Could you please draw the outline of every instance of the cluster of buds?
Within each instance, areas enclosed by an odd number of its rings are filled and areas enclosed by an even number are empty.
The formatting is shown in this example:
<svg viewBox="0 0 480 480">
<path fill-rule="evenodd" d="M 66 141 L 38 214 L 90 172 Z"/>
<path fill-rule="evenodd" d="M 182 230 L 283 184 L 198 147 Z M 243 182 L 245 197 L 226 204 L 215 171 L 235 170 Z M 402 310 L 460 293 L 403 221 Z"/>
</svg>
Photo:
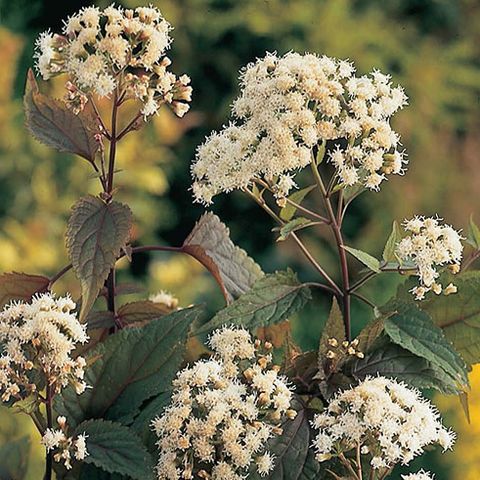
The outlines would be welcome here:
<svg viewBox="0 0 480 480">
<path fill-rule="evenodd" d="M 135 99 L 142 103 L 141 112 L 145 118 L 156 113 L 162 104 L 168 104 L 177 116 L 181 117 L 188 111 L 192 90 L 189 77 L 185 75 L 178 78 L 171 72 L 167 70 L 171 62 L 165 54 L 171 43 L 170 32 L 171 26 L 162 16 L 159 10 L 153 7 L 141 7 L 131 10 L 111 5 L 102 11 L 95 7 L 86 7 L 66 20 L 62 35 L 45 32 L 40 35 L 36 43 L 36 68 L 45 80 L 60 74 L 68 74 L 70 83 L 67 87 L 67 104 L 76 115 L 81 112 L 86 102 L 84 96 L 92 93 L 101 97 L 117 94 L 122 100 Z"/>
<path fill-rule="evenodd" d="M 67 91 L 64 97 L 64 101 L 67 107 L 76 115 L 83 111 L 88 101 L 88 97 L 75 85 L 68 80 L 65 86 Z"/>
<path fill-rule="evenodd" d="M 327 340 L 328 345 L 330 348 L 326 353 L 326 357 L 329 359 L 334 359 L 338 357 L 342 358 L 346 356 L 354 356 L 361 359 L 364 358 L 364 353 L 357 349 L 359 343 L 359 339 L 355 339 L 350 342 L 348 341 L 339 342 L 336 338 L 332 337 Z"/>
<path fill-rule="evenodd" d="M 296 412 L 291 407 L 292 394 L 284 378 L 279 373 L 280 368 L 272 363 L 272 343 L 257 340 L 253 342 L 249 332 L 240 328 L 226 327 L 214 332 L 208 342 L 214 353 L 210 360 L 202 360 L 179 372 L 173 386 L 172 401 L 160 417 L 156 418 L 152 425 L 158 437 L 159 458 L 157 473 L 159 480 L 202 478 L 212 480 L 242 480 L 250 472 L 257 472 L 260 476 L 268 475 L 274 468 L 274 457 L 266 448 L 267 440 L 283 433 L 281 426 L 284 421 L 295 418 Z"/>
<path fill-rule="evenodd" d="M 86 446 L 86 440 L 87 436 L 85 434 L 81 434 L 75 437 L 70 437 L 68 434 L 68 426 L 65 417 L 59 416 L 57 419 L 59 429 L 47 428 L 41 440 L 47 451 L 54 451 L 53 458 L 57 463 L 63 462 L 66 469 L 68 470 L 72 468 L 71 462 L 73 458 L 80 461 L 85 459 L 88 454 Z"/>
</svg>

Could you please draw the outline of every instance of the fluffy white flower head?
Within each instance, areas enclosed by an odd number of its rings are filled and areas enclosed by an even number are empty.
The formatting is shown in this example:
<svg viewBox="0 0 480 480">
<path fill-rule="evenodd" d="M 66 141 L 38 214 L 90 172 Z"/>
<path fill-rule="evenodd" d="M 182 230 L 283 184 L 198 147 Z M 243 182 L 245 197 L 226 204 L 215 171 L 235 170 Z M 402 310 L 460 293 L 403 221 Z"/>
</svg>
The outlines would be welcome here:
<svg viewBox="0 0 480 480">
<path fill-rule="evenodd" d="M 189 77 L 185 75 L 178 78 L 166 69 L 171 63 L 165 54 L 171 43 L 170 33 L 171 27 L 156 7 L 140 7 L 133 10 L 126 10 L 112 5 L 102 11 L 96 7 L 86 7 L 66 20 L 62 35 L 53 34 L 47 31 L 41 34 L 37 40 L 35 57 L 37 70 L 46 81 L 57 74 L 68 74 L 72 86 L 79 90 L 72 93 L 72 88 L 67 86 L 68 92 L 66 98 L 67 103 L 77 115 L 82 109 L 87 100 L 82 95 L 93 93 L 101 97 L 112 95 L 117 90 L 124 100 L 130 98 L 138 100 L 143 104 L 142 111 L 144 118 L 155 114 L 163 103 L 168 103 L 176 115 L 181 117 L 188 111 L 192 90 Z"/>
<path fill-rule="evenodd" d="M 80 324 L 74 312 L 75 304 L 70 297 L 55 298 L 53 294 L 45 293 L 33 297 L 30 303 L 20 302 L 13 302 L 5 307 L 0 315 L 0 389 L 3 401 L 8 401 L 12 398 L 18 400 L 24 398 L 36 390 L 36 385 L 32 382 L 36 371 L 58 391 L 69 383 L 73 384 L 78 393 L 82 393 L 87 386 L 83 381 L 85 361 L 81 356 L 72 359 L 71 355 L 77 344 L 85 343 L 88 339 L 85 325 Z"/>
<path fill-rule="evenodd" d="M 404 228 L 409 234 L 400 241 L 396 248 L 396 254 L 401 261 L 411 263 L 418 269 L 418 277 L 421 284 L 412 290 L 417 300 L 422 300 L 427 292 L 432 290 L 437 294 L 443 293 L 448 295 L 456 292 L 456 287 L 452 284 L 448 285 L 445 289 L 435 281 L 439 275 L 438 267 L 449 266 L 451 271 L 456 274 L 459 270 L 463 251 L 462 238 L 459 233 L 450 226 L 441 224 L 439 218 L 416 216 L 411 219 L 404 221 Z"/>
<path fill-rule="evenodd" d="M 196 200 L 208 204 L 217 193 L 246 188 L 256 179 L 273 182 L 273 189 L 287 192 L 294 185 L 292 175 L 285 178 L 284 174 L 296 171 L 310 164 L 315 147 L 328 141 L 334 141 L 339 145 L 330 153 L 330 160 L 335 166 L 339 182 L 345 186 L 361 183 L 367 188 L 377 190 L 387 174 L 403 174 L 405 161 L 404 155 L 399 149 L 399 136 L 391 128 L 389 122 L 392 115 L 408 103 L 402 87 L 393 87 L 388 76 L 375 71 L 369 76 L 356 77 L 353 65 L 347 61 L 309 54 L 302 55 L 292 52 L 281 57 L 271 54 L 247 66 L 240 76 L 241 93 L 232 106 L 233 123 L 214 133 L 199 147 L 191 170 L 194 178 L 193 190 Z M 278 175 L 282 180 L 277 189 L 276 184 Z"/>
<path fill-rule="evenodd" d="M 210 359 L 199 361 L 178 373 L 174 386 L 171 403 L 162 414 L 154 420 L 152 425 L 158 437 L 159 459 L 157 466 L 158 480 L 205 478 L 216 480 L 242 480 L 253 467 L 261 476 L 269 474 L 274 469 L 274 458 L 264 447 L 269 438 L 281 433 L 280 423 L 295 416 L 295 412 L 290 409 L 292 396 L 285 379 L 278 374 L 278 367 L 271 365 L 271 344 L 253 341 L 248 331 L 238 328 L 226 327 L 213 333 L 209 343 L 214 353 Z"/>
<path fill-rule="evenodd" d="M 455 434 L 445 428 L 442 424 L 437 411 L 418 391 L 396 381 L 382 377 L 368 377 L 357 386 L 339 393 L 322 413 L 315 416 L 312 425 L 318 432 L 314 442 L 317 460 L 324 461 L 341 453 L 359 448 L 362 455 L 368 455 L 372 469 L 385 471 L 399 463 L 406 465 L 415 457 L 421 454 L 426 446 L 433 444 L 440 444 L 444 450 L 451 448 L 454 442 Z"/>
</svg>

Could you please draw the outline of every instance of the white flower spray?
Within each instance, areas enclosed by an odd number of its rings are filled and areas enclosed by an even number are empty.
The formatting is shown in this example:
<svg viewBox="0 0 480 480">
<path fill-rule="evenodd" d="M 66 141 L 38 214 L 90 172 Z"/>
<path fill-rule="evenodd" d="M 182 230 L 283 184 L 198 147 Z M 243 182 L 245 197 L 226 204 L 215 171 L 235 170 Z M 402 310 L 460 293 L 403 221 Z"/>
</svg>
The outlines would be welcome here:
<svg viewBox="0 0 480 480">
<path fill-rule="evenodd" d="M 367 456 L 374 471 L 378 471 L 381 479 L 397 464 L 407 465 L 415 457 L 421 454 L 428 445 L 439 444 L 446 450 L 451 448 L 456 435 L 442 425 L 438 411 L 416 390 L 402 383 L 379 376 L 374 378 L 367 378 L 357 386 L 338 393 L 322 413 L 315 415 L 312 425 L 318 432 L 313 445 L 316 451 L 316 459 L 321 462 L 338 457 L 347 468 L 355 469 L 345 454 L 356 450 L 358 457 Z"/>
<path fill-rule="evenodd" d="M 95 7 L 86 7 L 66 20 L 62 35 L 54 34 L 48 31 L 41 34 L 36 43 L 36 68 L 45 80 L 60 74 L 67 74 L 71 79 L 66 85 L 67 89 L 66 100 L 68 106 L 77 114 L 83 109 L 88 100 L 87 94 L 92 93 L 102 97 L 111 95 L 120 84 L 125 90 L 122 101 L 132 98 L 143 102 L 142 113 L 146 118 L 156 113 L 162 104 L 169 104 L 175 114 L 181 117 L 188 111 L 192 90 L 189 76 L 183 75 L 178 78 L 167 69 L 172 63 L 165 54 L 171 43 L 170 32 L 171 26 L 162 16 L 159 10 L 153 7 L 140 7 L 133 10 L 127 10 L 111 5 L 102 11 Z"/>
<path fill-rule="evenodd" d="M 448 225 L 441 225 L 438 218 L 417 216 L 404 222 L 404 228 L 409 234 L 399 242 L 396 248 L 396 254 L 402 262 L 412 262 L 418 269 L 419 286 L 413 288 L 412 292 L 417 300 L 422 300 L 431 289 L 437 294 L 443 293 L 447 295 L 456 292 L 456 287 L 450 283 L 445 289 L 436 281 L 439 275 L 438 267 L 448 265 L 451 272 L 455 274 L 459 272 L 463 249 L 462 238 L 458 232 Z"/>
<path fill-rule="evenodd" d="M 296 412 L 291 407 L 292 394 L 284 378 L 278 374 L 279 368 L 271 363 L 271 344 L 253 340 L 247 330 L 232 327 L 214 331 L 209 342 L 214 354 L 210 359 L 198 361 L 194 365 L 179 372 L 175 381 L 171 404 L 162 415 L 154 420 L 153 427 L 158 437 L 159 459 L 156 471 L 160 480 L 204 478 L 214 480 L 242 480 L 252 469 L 262 476 L 267 475 L 274 469 L 274 456 L 266 450 L 267 439 L 282 433 L 281 423 L 296 416 Z"/>
<path fill-rule="evenodd" d="M 39 375 L 45 383 L 54 388 L 56 393 L 69 384 L 73 385 L 78 395 L 87 387 L 83 380 L 86 363 L 82 356 L 73 359 L 71 355 L 77 344 L 84 344 L 88 339 L 85 325 L 80 324 L 74 312 L 75 304 L 70 297 L 55 298 L 52 294 L 46 293 L 32 297 L 31 303 L 13 302 L 6 306 L 0 314 L 0 389 L 1 397 L 4 402 L 24 399 L 39 388 L 36 382 Z"/>
<path fill-rule="evenodd" d="M 282 57 L 271 54 L 247 66 L 240 76 L 241 92 L 232 107 L 234 122 L 213 134 L 198 149 L 192 171 L 194 179 L 193 190 L 196 200 L 208 204 L 217 193 L 246 188 L 255 179 L 265 179 L 278 184 L 278 190 L 285 196 L 294 185 L 293 177 L 283 175 L 307 166 L 312 160 L 312 148 L 329 140 L 343 140 L 330 155 L 330 161 L 335 167 L 339 183 L 346 187 L 360 183 L 372 190 L 377 190 L 388 174 L 403 174 L 406 161 L 400 147 L 399 135 L 391 129 L 389 121 L 392 115 L 408 102 L 402 87 L 392 87 L 389 77 L 375 70 L 370 76 L 355 77 L 355 69 L 351 62 L 310 54 L 289 53 Z"/>
</svg>

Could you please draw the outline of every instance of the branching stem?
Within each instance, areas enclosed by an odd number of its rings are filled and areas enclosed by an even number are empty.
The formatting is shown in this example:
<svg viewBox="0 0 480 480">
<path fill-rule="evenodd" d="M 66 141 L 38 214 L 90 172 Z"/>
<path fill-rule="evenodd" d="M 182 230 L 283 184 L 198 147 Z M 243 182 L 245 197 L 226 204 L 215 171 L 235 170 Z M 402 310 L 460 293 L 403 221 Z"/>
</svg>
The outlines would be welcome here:
<svg viewBox="0 0 480 480">
<path fill-rule="evenodd" d="M 343 311 L 346 337 L 350 342 L 351 338 L 351 328 L 350 291 L 348 265 L 344 243 L 339 223 L 337 221 L 337 217 L 333 209 L 331 202 L 324 184 L 319 172 L 314 158 L 312 158 L 311 166 L 316 183 L 321 193 L 330 222 L 330 227 L 334 235 L 340 260 L 343 286 Z"/>
</svg>

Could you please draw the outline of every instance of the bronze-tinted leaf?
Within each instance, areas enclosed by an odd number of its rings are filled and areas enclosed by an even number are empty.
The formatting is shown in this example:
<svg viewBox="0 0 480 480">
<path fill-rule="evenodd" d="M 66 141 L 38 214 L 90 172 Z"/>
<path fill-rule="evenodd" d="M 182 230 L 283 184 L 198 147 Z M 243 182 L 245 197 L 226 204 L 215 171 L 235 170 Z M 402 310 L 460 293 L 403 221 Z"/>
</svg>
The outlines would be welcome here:
<svg viewBox="0 0 480 480">
<path fill-rule="evenodd" d="M 0 307 L 2 307 L 13 300 L 18 300 L 29 301 L 34 294 L 44 292 L 48 289 L 49 279 L 46 277 L 38 275 L 31 275 L 23 273 L 11 272 L 13 273 L 5 273 L 0 276 Z"/>
<path fill-rule="evenodd" d="M 26 126 L 35 138 L 42 143 L 63 152 L 74 153 L 92 162 L 100 146 L 95 136 L 98 132 L 98 127 L 88 115 L 84 114 L 76 115 L 65 107 L 62 103 L 41 93 L 38 88 L 33 72 L 29 69 L 24 99 L 24 104 L 26 119 Z"/>
<path fill-rule="evenodd" d="M 82 296 L 82 307 L 80 313 L 80 321 L 85 318 L 96 299 L 100 290 L 108 276 L 110 270 L 114 265 L 122 248 L 128 242 L 132 219 L 132 215 L 128 206 L 115 201 L 106 203 L 97 197 L 87 196 L 80 199 L 74 206 L 68 224 L 66 239 L 67 250 L 75 272 L 81 284 Z"/>
<path fill-rule="evenodd" d="M 263 272 L 257 263 L 248 256 L 244 250 L 234 245 L 229 236 L 229 229 L 213 214 L 208 212 L 201 217 L 184 243 L 182 250 L 195 258 L 207 268 L 220 285 L 227 301 L 230 302 L 249 290 L 256 281 L 263 276 Z"/>
</svg>

